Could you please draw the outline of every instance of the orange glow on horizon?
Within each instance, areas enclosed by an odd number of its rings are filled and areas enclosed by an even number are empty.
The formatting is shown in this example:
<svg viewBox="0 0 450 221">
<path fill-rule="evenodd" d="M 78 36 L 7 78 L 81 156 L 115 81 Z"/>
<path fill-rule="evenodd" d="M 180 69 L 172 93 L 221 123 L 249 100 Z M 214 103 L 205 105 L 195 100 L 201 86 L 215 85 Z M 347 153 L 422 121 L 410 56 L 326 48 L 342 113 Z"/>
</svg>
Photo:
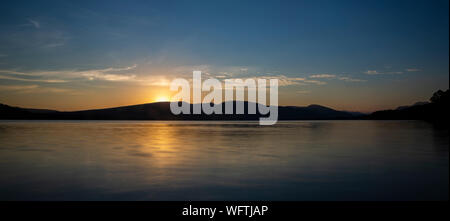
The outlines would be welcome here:
<svg viewBox="0 0 450 221">
<path fill-rule="evenodd" d="M 170 97 L 166 95 L 161 95 L 157 96 L 154 100 L 154 102 L 165 102 L 170 101 Z"/>
</svg>

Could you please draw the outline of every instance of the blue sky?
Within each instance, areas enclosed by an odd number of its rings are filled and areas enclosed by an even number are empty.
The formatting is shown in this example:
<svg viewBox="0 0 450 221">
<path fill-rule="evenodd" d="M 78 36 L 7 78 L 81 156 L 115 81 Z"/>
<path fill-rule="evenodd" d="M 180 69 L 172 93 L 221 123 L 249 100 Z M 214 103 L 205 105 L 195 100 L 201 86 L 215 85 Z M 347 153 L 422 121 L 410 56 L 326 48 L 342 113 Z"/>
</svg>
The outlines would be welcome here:
<svg viewBox="0 0 450 221">
<path fill-rule="evenodd" d="M 189 76 L 194 69 L 199 69 L 214 76 L 226 75 L 236 77 L 275 76 L 285 80 L 286 84 L 280 91 L 280 103 L 287 105 L 304 105 L 316 103 L 340 109 L 367 111 L 383 108 L 389 108 L 427 99 L 435 89 L 448 89 L 449 57 L 449 2 L 445 0 L 429 1 L 4 1 L 0 10 L 0 102 L 22 106 L 65 109 L 89 108 L 120 105 L 151 101 L 152 90 L 160 90 L 172 76 Z"/>
</svg>

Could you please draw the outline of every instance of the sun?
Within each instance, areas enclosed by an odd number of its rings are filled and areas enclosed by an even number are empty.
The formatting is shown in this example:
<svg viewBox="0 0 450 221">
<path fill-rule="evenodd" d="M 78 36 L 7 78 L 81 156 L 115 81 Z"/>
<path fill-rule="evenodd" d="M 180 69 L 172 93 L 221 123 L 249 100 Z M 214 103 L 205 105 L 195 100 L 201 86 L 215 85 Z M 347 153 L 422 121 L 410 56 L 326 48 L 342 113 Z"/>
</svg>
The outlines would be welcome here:
<svg viewBox="0 0 450 221">
<path fill-rule="evenodd" d="M 153 101 L 158 102 L 166 102 L 170 101 L 170 100 L 169 96 L 163 95 L 159 95 L 161 96 L 155 97 L 157 98 Z"/>
</svg>

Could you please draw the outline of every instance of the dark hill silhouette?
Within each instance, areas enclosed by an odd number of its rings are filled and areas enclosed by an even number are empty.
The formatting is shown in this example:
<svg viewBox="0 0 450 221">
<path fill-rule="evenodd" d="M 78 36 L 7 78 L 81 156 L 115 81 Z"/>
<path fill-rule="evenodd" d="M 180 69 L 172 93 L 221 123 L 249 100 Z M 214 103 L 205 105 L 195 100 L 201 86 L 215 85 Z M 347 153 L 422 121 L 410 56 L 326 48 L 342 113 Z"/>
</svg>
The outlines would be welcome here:
<svg viewBox="0 0 450 221">
<path fill-rule="evenodd" d="M 396 108 L 396 110 L 400 110 L 408 108 L 414 106 L 418 106 L 430 103 L 425 101 L 423 102 L 417 102 L 412 105 L 400 106 Z"/>
<path fill-rule="evenodd" d="M 0 104 L 0 119 L 61 120 L 257 120 L 264 115 L 258 114 L 247 114 L 248 102 L 244 102 L 245 114 L 219 115 L 214 114 L 210 115 L 203 114 L 197 115 L 192 114 L 188 115 L 175 115 L 170 112 L 170 102 L 159 102 L 152 103 L 101 109 L 68 112 L 42 109 L 32 109 L 16 107 Z M 367 115 L 357 112 L 338 111 L 330 108 L 314 104 L 305 107 L 291 106 L 279 106 L 278 120 L 336 120 L 359 119 L 382 120 L 424 120 L 436 122 L 446 123 L 448 119 L 449 107 L 449 90 L 445 91 L 439 90 L 433 94 L 429 102 L 418 102 L 411 106 L 402 106 L 393 110 L 387 110 L 377 111 L 371 114 Z M 222 112 L 224 113 L 225 105 L 226 104 L 222 103 Z M 192 111 L 194 105 L 201 105 L 199 104 L 189 104 Z M 234 101 L 234 113 L 236 113 L 236 101 Z"/>
<path fill-rule="evenodd" d="M 387 110 L 377 111 L 363 118 L 365 119 L 390 120 L 396 119 L 403 120 L 423 120 L 446 123 L 448 119 L 449 109 L 449 90 L 444 91 L 440 90 L 434 93 L 429 102 L 419 102 L 411 106 L 402 106 L 394 110 Z"/>
<path fill-rule="evenodd" d="M 257 120 L 264 115 L 258 114 L 247 114 L 248 102 L 244 102 L 245 114 L 219 115 L 214 114 L 210 115 L 203 114 L 197 115 L 192 114 L 188 115 L 181 114 L 177 115 L 172 114 L 170 110 L 170 102 L 159 102 L 153 103 L 102 109 L 66 112 L 61 111 L 34 109 L 29 109 L 9 106 L 0 104 L 0 119 L 28 119 L 71 120 Z M 340 119 L 353 119 L 362 114 L 350 112 L 340 111 L 318 105 L 311 105 L 306 107 L 284 106 L 279 106 L 278 120 L 317 120 Z M 224 114 L 225 105 L 226 104 L 222 103 L 222 111 Z M 234 101 L 234 113 L 236 113 L 236 101 Z M 194 105 L 201 105 L 199 104 L 189 104 L 192 110 Z"/>
</svg>

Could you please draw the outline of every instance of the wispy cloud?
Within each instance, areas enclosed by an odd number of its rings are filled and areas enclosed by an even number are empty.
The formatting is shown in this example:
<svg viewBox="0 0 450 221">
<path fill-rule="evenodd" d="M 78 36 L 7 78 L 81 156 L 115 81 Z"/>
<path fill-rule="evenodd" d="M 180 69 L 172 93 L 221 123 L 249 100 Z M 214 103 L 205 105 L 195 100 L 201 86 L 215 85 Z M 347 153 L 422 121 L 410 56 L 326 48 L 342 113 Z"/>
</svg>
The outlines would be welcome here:
<svg viewBox="0 0 450 221">
<path fill-rule="evenodd" d="M 45 87 L 38 85 L 34 84 L 32 85 L 0 85 L 0 91 L 13 91 L 16 93 L 65 93 L 74 94 L 78 94 L 80 93 L 71 89 L 63 88 L 49 87 Z"/>
<path fill-rule="evenodd" d="M 86 70 L 82 71 L 74 70 L 48 71 L 40 71 L 22 72 L 14 70 L 0 70 L 0 79 L 3 79 L 19 81 L 39 82 L 52 83 L 62 83 L 74 81 L 79 80 L 87 80 L 94 81 L 92 80 L 113 81 L 130 81 L 137 80 L 136 75 L 127 73 L 129 71 L 135 69 L 136 65 L 120 68 L 111 68 Z"/>
<path fill-rule="evenodd" d="M 24 91 L 24 93 L 63 93 L 68 94 L 66 93 L 73 94 L 80 94 L 80 92 L 79 91 L 75 91 L 71 89 L 61 88 L 47 87 L 43 87 L 39 86 L 39 87 Z"/>
<path fill-rule="evenodd" d="M 130 81 L 135 79 L 136 77 L 136 75 L 127 75 L 109 74 L 101 72 L 97 72 L 87 71 L 88 72 L 83 72 L 82 75 L 83 76 L 90 80 L 96 80 L 115 81 Z"/>
<path fill-rule="evenodd" d="M 375 75 L 382 74 L 375 70 L 366 70 L 368 71 L 364 72 L 366 74 L 371 75 Z"/>
<path fill-rule="evenodd" d="M 421 69 L 413 68 L 407 68 L 406 71 L 409 72 L 417 72 L 421 71 Z"/>
<path fill-rule="evenodd" d="M 135 64 L 134 66 L 122 68 L 110 68 L 93 70 L 83 71 L 71 73 L 71 75 L 75 75 L 73 76 L 79 75 L 84 77 L 88 79 L 89 80 L 96 80 L 115 81 L 132 81 L 136 79 L 136 75 L 132 74 L 123 74 L 111 73 L 114 72 L 118 72 L 131 70 L 137 67 L 136 66 Z"/>
<path fill-rule="evenodd" d="M 306 80 L 302 81 L 305 83 L 309 83 L 319 85 L 323 85 L 328 84 L 326 82 L 317 80 Z"/>
<path fill-rule="evenodd" d="M 368 70 L 364 72 L 365 74 L 370 75 L 379 75 L 394 74 L 402 74 L 404 73 L 400 71 L 394 72 L 380 72 L 376 70 Z"/>
<path fill-rule="evenodd" d="M 310 80 L 306 78 L 296 77 L 288 77 L 284 75 L 276 75 L 270 76 L 264 75 L 266 76 L 248 76 L 240 78 L 228 78 L 226 79 L 233 80 L 240 79 L 244 80 L 248 79 L 252 79 L 256 81 L 260 79 L 270 80 L 273 79 L 277 79 L 278 81 L 278 86 L 283 87 L 283 86 L 287 86 L 298 85 L 298 86 L 303 85 L 322 85 L 326 84 L 326 82 L 315 80 Z"/>
<path fill-rule="evenodd" d="M 136 70 L 137 65 L 131 65 L 133 66 L 120 67 L 116 68 L 112 67 L 102 69 L 80 70 L 43 71 L 22 72 L 14 70 L 0 70 L 0 79 L 28 82 L 55 83 L 64 83 L 68 82 L 75 83 L 90 81 L 95 82 L 100 87 L 103 82 L 128 83 L 140 86 L 169 86 L 172 78 L 164 75 L 148 75 L 140 76 L 136 74 Z"/>
<path fill-rule="evenodd" d="M 36 37 L 39 43 L 42 48 L 54 48 L 64 46 L 69 41 L 70 37 L 68 34 L 63 32 L 59 30 L 51 30 L 53 31 L 48 31 L 42 32 L 38 35 Z"/>
<path fill-rule="evenodd" d="M 315 75 L 310 75 L 309 78 L 334 78 L 337 76 L 333 74 L 313 74 Z"/>
<path fill-rule="evenodd" d="M 127 83 L 136 85 L 137 86 L 169 86 L 172 78 L 164 75 L 137 75 L 135 70 L 138 65 L 131 65 L 133 66 L 121 67 L 116 68 L 112 67 L 102 69 L 80 70 L 43 71 L 22 72 L 14 70 L 0 70 L 0 79 L 28 82 L 55 83 L 63 83 L 67 82 L 76 83 L 76 82 L 80 83 L 88 81 L 96 82 L 97 87 L 101 87 L 103 82 Z M 52 91 L 57 91 L 56 89 Z"/>
<path fill-rule="evenodd" d="M 348 82 L 365 82 L 368 80 L 359 79 L 348 77 L 339 77 L 339 81 L 340 80 Z"/>
<path fill-rule="evenodd" d="M 47 24 L 44 28 L 39 21 L 32 19 L 27 19 L 28 22 L 19 26 L 28 27 L 25 29 L 21 29 L 11 30 L 6 32 L 8 37 L 5 37 L 6 43 L 13 45 L 20 46 L 20 48 L 26 48 L 30 49 L 35 48 L 54 48 L 63 46 L 67 44 L 71 37 L 68 33 L 65 28 L 55 28 L 55 26 L 51 24 Z M 33 27 L 33 29 L 27 28 L 29 27 Z"/>
<path fill-rule="evenodd" d="M 38 21 L 30 19 L 28 19 L 29 23 L 37 29 L 41 28 L 40 27 L 40 23 Z"/>
<path fill-rule="evenodd" d="M 0 85 L 0 90 L 22 90 L 33 89 L 39 87 L 38 85 Z"/>
<path fill-rule="evenodd" d="M 158 63 L 153 62 L 149 64 L 147 75 L 148 73 L 149 78 L 137 77 L 137 78 L 145 81 L 147 85 L 151 84 L 158 85 L 169 84 L 171 78 L 176 78 L 180 77 L 190 79 L 192 78 L 192 71 L 195 70 L 202 71 L 202 78 L 206 79 L 209 78 L 216 78 L 221 80 L 228 79 L 255 79 L 253 80 L 264 79 L 268 80 L 273 79 L 278 79 L 279 86 L 302 85 L 324 85 L 328 83 L 317 79 L 310 79 L 306 77 L 293 77 L 282 74 L 278 71 L 269 71 L 271 72 L 264 71 L 257 67 L 234 66 L 222 67 L 207 65 L 179 66 L 175 66 L 160 68 L 157 67 Z M 165 73 L 164 76 L 159 76 L 158 72 Z"/>
<path fill-rule="evenodd" d="M 298 77 L 288 77 L 284 75 L 277 75 L 275 76 L 262 76 L 254 77 L 252 78 L 267 79 L 278 79 L 279 86 L 301 85 L 313 84 L 314 85 L 323 85 L 327 84 L 326 82 L 317 80 L 311 80 L 306 78 Z"/>
<path fill-rule="evenodd" d="M 333 74 L 313 74 L 315 75 L 310 75 L 309 78 L 316 79 L 335 79 L 348 82 L 365 82 L 368 80 L 359 79 L 346 76 L 340 76 Z M 374 72 L 372 71 L 371 73 L 373 74 Z"/>
<path fill-rule="evenodd" d="M 68 82 L 67 80 L 57 79 L 30 79 L 17 77 L 11 76 L 0 75 L 0 79 L 10 80 L 17 81 L 35 82 L 52 83 L 63 83 Z"/>
<path fill-rule="evenodd" d="M 348 82 L 364 82 L 368 80 L 354 78 L 349 76 L 340 76 L 336 74 L 313 74 L 308 77 L 294 77 L 281 74 L 261 74 L 255 73 L 237 74 L 236 72 L 222 71 L 216 71 L 212 68 L 208 66 L 172 67 L 169 69 L 158 69 L 154 70 L 147 68 L 143 70 L 141 66 L 138 70 L 136 63 L 134 65 L 122 67 L 111 67 L 99 69 L 79 70 L 43 71 L 29 71 L 29 72 L 13 70 L 0 70 L 0 79 L 30 82 L 55 83 L 61 83 L 72 82 L 70 83 L 98 82 L 94 84 L 99 87 L 105 82 L 124 83 L 139 86 L 155 86 L 166 87 L 170 85 L 171 81 L 176 78 L 180 78 L 192 79 L 192 70 L 202 70 L 203 79 L 212 78 L 216 78 L 221 80 L 228 79 L 264 79 L 268 80 L 273 79 L 278 79 L 278 83 L 280 87 L 289 86 L 300 86 L 311 85 L 320 86 L 330 83 L 323 80 L 333 79 Z M 236 70 L 240 71 L 242 67 Z"/>
</svg>

